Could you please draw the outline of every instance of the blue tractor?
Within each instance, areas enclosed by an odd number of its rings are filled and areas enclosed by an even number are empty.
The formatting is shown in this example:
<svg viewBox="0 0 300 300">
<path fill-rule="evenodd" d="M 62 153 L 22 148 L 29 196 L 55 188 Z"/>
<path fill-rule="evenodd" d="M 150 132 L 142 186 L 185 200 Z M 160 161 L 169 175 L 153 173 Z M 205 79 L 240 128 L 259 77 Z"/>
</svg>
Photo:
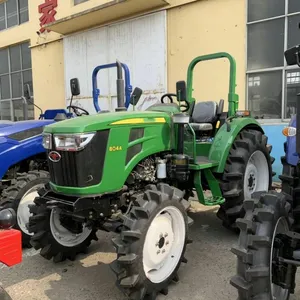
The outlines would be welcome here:
<svg viewBox="0 0 300 300">
<path fill-rule="evenodd" d="M 245 217 L 237 220 L 237 225 L 240 230 L 238 245 L 232 248 L 232 252 L 237 256 L 237 273 L 231 280 L 231 284 L 238 289 L 238 300 L 258 299 L 263 300 L 288 300 L 291 294 L 295 292 L 297 269 L 300 265 L 300 159 L 300 94 L 297 94 L 297 110 L 296 115 L 292 117 L 288 127 L 284 128 L 283 133 L 287 138 L 284 144 L 285 156 L 281 158 L 283 169 L 281 177 L 282 188 L 280 193 L 276 191 L 269 191 L 254 193 L 251 199 L 244 201 Z M 300 45 L 285 51 L 285 58 L 288 65 L 300 65 Z"/>
<path fill-rule="evenodd" d="M 45 149 L 42 144 L 42 134 L 44 127 L 55 122 L 74 117 L 89 115 L 89 112 L 82 108 L 71 104 L 73 97 L 80 94 L 79 81 L 75 78 L 70 81 L 72 96 L 70 105 L 66 109 L 47 110 L 41 114 L 39 120 L 28 120 L 15 122 L 9 121 L 0 121 L 0 209 L 9 208 L 13 208 L 17 213 L 17 221 L 14 227 L 22 232 L 22 243 L 24 247 L 31 247 L 29 242 L 31 235 L 28 231 L 26 225 L 30 216 L 28 205 L 32 203 L 37 194 L 37 190 L 49 181 L 48 167 Z M 93 101 L 96 112 L 100 113 L 107 112 L 100 109 L 98 102 L 100 91 L 97 86 L 97 75 L 100 70 L 117 67 L 118 73 L 117 86 L 120 96 L 117 103 L 122 103 L 123 109 L 126 110 L 130 104 L 135 105 L 141 95 L 142 91 L 137 88 L 132 94 L 132 88 L 130 84 L 130 74 L 128 66 L 117 61 L 116 63 L 99 66 L 94 69 L 92 77 L 93 91 Z M 23 100 L 29 102 L 33 99 L 30 94 L 29 87 L 27 86 Z M 125 82 L 123 79 L 123 69 L 125 76 Z"/>
</svg>

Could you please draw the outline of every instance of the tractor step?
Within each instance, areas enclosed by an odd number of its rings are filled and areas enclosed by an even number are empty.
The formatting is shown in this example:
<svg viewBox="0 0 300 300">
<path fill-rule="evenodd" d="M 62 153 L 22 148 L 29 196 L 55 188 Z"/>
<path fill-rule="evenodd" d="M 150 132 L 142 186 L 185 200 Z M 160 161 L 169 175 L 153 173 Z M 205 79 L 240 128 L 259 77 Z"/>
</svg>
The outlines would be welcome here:
<svg viewBox="0 0 300 300">
<path fill-rule="evenodd" d="M 214 206 L 223 204 L 225 201 L 226 200 L 222 197 L 215 197 L 212 196 L 208 197 L 204 197 L 204 205 L 207 206 Z"/>
<path fill-rule="evenodd" d="M 194 170 L 198 170 L 210 168 L 220 165 L 219 164 L 217 161 L 212 161 L 207 158 L 209 157 L 203 156 L 197 156 L 195 162 L 195 164 L 191 164 L 189 165 L 190 169 Z"/>
</svg>

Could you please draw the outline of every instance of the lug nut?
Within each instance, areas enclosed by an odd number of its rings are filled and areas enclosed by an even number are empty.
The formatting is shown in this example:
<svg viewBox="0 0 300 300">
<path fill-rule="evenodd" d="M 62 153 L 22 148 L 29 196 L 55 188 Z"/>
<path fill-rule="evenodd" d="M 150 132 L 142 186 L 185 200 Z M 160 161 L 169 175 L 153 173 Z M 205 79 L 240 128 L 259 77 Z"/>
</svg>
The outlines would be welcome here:
<svg viewBox="0 0 300 300">
<path fill-rule="evenodd" d="M 164 250 L 163 248 L 162 253 L 165 253 L 165 249 Z"/>
<path fill-rule="evenodd" d="M 168 237 L 168 232 L 167 234 L 166 232 L 164 237 Z"/>
<path fill-rule="evenodd" d="M 158 250 L 157 253 L 157 255 L 160 254 L 160 250 Z"/>
<path fill-rule="evenodd" d="M 163 236 L 162 232 L 160 235 L 160 238 L 164 237 Z"/>
<path fill-rule="evenodd" d="M 166 245 L 169 245 L 169 241 L 166 241 Z"/>
</svg>

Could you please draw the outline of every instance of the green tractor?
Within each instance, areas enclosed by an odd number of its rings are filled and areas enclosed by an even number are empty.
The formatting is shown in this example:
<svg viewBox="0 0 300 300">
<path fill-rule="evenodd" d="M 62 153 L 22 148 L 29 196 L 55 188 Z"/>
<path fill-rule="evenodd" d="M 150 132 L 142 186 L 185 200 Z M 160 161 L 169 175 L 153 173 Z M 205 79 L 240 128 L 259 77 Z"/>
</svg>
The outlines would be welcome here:
<svg viewBox="0 0 300 300">
<path fill-rule="evenodd" d="M 226 52 L 197 57 L 192 61 L 188 69 L 187 87 L 184 81 L 177 82 L 177 94 L 165 94 L 159 103 L 152 105 L 145 111 L 124 112 L 123 100 L 119 98 L 117 112 L 104 112 L 100 114 L 67 120 L 45 127 L 43 143 L 48 152 L 51 182 L 41 190 L 30 209 L 32 215 L 27 226 L 32 235 L 31 243 L 36 250 L 41 249 L 40 254 L 47 259 L 59 262 L 68 259 L 73 260 L 78 253 L 85 253 L 92 240 L 97 240 L 96 231 L 101 230 L 119 233 L 112 241 L 117 253 L 117 259 L 110 265 L 117 278 L 117 284 L 130 299 L 138 300 L 147 298 L 155 299 L 158 293 L 167 294 L 169 282 L 178 280 L 177 272 L 182 262 L 187 262 L 185 255 L 186 246 L 190 243 L 189 228 L 193 221 L 188 217 L 189 199 L 195 192 L 203 205 L 221 205 L 218 215 L 227 227 L 234 227 L 235 220 L 243 214 L 242 208 L 243 200 L 256 191 L 269 189 L 272 177 L 272 159 L 270 155 L 271 148 L 258 122 L 249 116 L 248 111 L 238 111 L 238 96 L 235 92 L 235 81 L 236 69 L 235 60 Z M 218 103 L 211 101 L 197 103 L 193 97 L 193 71 L 198 62 L 226 57 L 230 61 L 229 111 L 224 113 L 224 99 Z M 136 104 L 138 97 L 133 93 L 131 104 Z M 122 91 L 122 82 L 118 82 L 118 91 Z M 210 196 L 203 191 L 211 191 Z"/>
</svg>

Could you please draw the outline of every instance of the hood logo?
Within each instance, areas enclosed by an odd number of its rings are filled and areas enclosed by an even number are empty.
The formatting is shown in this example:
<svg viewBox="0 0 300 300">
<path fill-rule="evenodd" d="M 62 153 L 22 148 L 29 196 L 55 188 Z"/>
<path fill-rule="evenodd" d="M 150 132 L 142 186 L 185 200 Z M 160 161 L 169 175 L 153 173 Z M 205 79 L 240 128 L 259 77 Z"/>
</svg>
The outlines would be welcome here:
<svg viewBox="0 0 300 300">
<path fill-rule="evenodd" d="M 54 151 L 53 151 L 49 153 L 49 159 L 53 162 L 59 162 L 61 158 L 61 156 L 58 152 Z"/>
</svg>

